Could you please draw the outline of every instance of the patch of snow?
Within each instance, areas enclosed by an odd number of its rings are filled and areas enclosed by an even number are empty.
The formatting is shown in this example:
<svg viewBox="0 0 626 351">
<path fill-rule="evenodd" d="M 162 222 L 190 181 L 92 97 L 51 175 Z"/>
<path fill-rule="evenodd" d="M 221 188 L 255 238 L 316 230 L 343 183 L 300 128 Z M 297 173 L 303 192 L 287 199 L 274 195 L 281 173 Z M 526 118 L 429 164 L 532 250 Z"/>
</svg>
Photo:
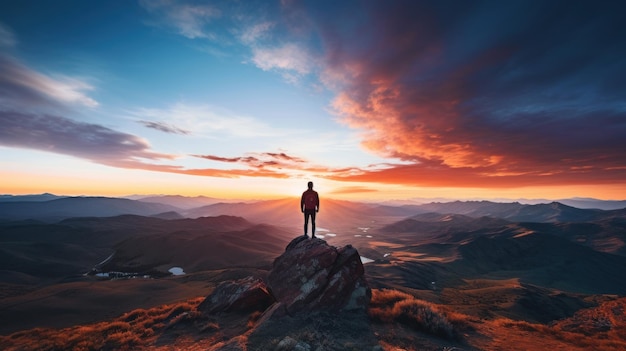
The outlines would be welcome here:
<svg viewBox="0 0 626 351">
<path fill-rule="evenodd" d="M 179 267 L 173 267 L 168 270 L 171 274 L 176 276 L 185 275 L 183 268 Z"/>
<path fill-rule="evenodd" d="M 362 235 L 356 234 L 355 233 L 354 237 L 362 237 Z"/>
<path fill-rule="evenodd" d="M 370 263 L 375 261 L 374 260 L 363 256 L 360 256 L 361 262 L 364 264 Z"/>
<path fill-rule="evenodd" d="M 367 227 L 358 227 L 357 229 L 361 230 L 364 234 L 365 233 L 371 228 Z"/>
<path fill-rule="evenodd" d="M 391 256 L 391 253 L 386 253 L 382 256 L 385 257 Z"/>
<path fill-rule="evenodd" d="M 325 235 L 325 236 L 332 237 L 336 237 L 337 234 L 332 233 L 328 233 L 326 234 Z"/>
<path fill-rule="evenodd" d="M 372 238 L 372 236 L 370 235 L 366 235 L 367 238 Z"/>
<path fill-rule="evenodd" d="M 109 273 L 96 273 L 97 278 L 98 277 L 102 277 L 107 278 L 109 277 Z"/>
</svg>

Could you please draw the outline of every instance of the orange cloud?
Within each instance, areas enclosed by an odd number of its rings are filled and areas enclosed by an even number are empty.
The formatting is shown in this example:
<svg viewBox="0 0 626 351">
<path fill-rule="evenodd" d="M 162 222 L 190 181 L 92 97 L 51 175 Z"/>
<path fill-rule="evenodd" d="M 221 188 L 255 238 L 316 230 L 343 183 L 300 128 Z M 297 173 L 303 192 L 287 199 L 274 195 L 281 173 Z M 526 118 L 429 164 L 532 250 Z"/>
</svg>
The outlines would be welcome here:
<svg viewBox="0 0 626 351">
<path fill-rule="evenodd" d="M 291 168 L 302 169 L 301 165 L 305 164 L 308 162 L 298 157 L 291 156 L 284 153 L 276 153 L 267 152 L 263 153 L 249 153 L 245 156 L 235 157 L 224 157 L 212 155 L 192 155 L 196 157 L 214 161 L 229 163 L 238 163 L 246 166 L 255 168 L 272 167 L 293 169 Z"/>
<path fill-rule="evenodd" d="M 332 17 L 314 18 L 324 30 L 321 34 L 327 50 L 324 80 L 338 92 L 331 106 L 342 122 L 361 132 L 363 148 L 391 160 L 383 169 L 331 173 L 328 178 L 345 181 L 362 181 L 429 186 L 465 187 L 520 187 L 538 185 L 591 184 L 625 184 L 626 114 L 622 104 L 626 85 L 615 82 L 616 65 L 606 66 L 607 61 L 615 63 L 619 50 L 609 29 L 589 26 L 589 38 L 606 38 L 600 41 L 584 38 L 585 46 L 601 50 L 605 56 L 589 55 L 580 44 L 563 39 L 564 27 L 544 34 L 535 27 L 525 27 L 533 21 L 515 23 L 499 32 L 483 30 L 490 25 L 472 26 L 461 17 L 449 17 L 449 13 L 414 2 L 391 7 L 375 4 L 368 7 L 367 23 L 358 23 L 345 27 L 344 22 Z M 583 13 L 567 13 L 584 23 L 588 20 Z M 483 11 L 468 4 L 468 13 Z M 508 8 L 496 6 L 499 11 L 508 12 Z M 609 51 L 617 56 L 606 56 Z"/>
<path fill-rule="evenodd" d="M 602 169 L 574 170 L 563 168 L 548 172 L 534 170 L 526 172 L 498 172 L 492 167 L 469 168 L 471 167 L 455 168 L 439 164 L 410 164 L 406 165 L 397 165 L 385 169 L 348 174 L 332 174 L 325 177 L 337 181 L 354 182 L 367 182 L 429 187 L 516 188 L 531 186 L 550 186 L 596 184 L 626 184 L 626 169 Z"/>
</svg>

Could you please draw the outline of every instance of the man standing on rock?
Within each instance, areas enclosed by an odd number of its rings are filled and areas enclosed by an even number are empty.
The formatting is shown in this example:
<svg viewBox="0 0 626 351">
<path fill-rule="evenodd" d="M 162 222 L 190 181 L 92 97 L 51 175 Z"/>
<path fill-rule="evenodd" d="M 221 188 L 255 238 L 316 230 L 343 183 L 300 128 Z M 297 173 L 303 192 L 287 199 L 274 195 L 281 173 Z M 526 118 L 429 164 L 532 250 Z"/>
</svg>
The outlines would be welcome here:
<svg viewBox="0 0 626 351">
<path fill-rule="evenodd" d="M 313 182 L 309 181 L 307 185 L 308 185 L 308 189 L 302 194 L 300 206 L 301 210 L 304 214 L 304 236 L 307 237 L 307 231 L 308 227 L 309 217 L 311 218 L 312 238 L 315 238 L 315 223 L 316 213 L 319 212 L 319 197 L 317 192 L 313 190 Z"/>
</svg>

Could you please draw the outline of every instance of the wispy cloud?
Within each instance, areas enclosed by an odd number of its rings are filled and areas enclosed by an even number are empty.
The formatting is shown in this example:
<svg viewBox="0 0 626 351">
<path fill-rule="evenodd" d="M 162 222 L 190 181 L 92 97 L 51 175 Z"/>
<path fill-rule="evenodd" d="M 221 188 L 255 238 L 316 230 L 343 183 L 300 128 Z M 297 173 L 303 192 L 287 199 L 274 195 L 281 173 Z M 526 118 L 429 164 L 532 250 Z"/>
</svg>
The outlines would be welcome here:
<svg viewBox="0 0 626 351">
<path fill-rule="evenodd" d="M 212 45 L 199 45 L 198 49 L 215 56 L 224 57 L 226 51 L 232 52 L 233 46 L 242 45 L 242 61 L 253 65 L 265 71 L 272 71 L 278 73 L 289 83 L 296 84 L 316 70 L 318 65 L 314 52 L 310 51 L 306 41 L 302 41 L 304 36 L 291 37 L 294 28 L 301 26 L 301 23 L 296 24 L 292 18 L 286 20 L 279 15 L 285 7 L 281 3 L 263 2 L 249 2 L 244 5 L 231 2 L 217 2 L 199 5 L 190 1 L 158 0 L 140 0 L 140 4 L 149 13 L 151 18 L 146 24 L 170 28 L 180 35 L 190 39 L 206 39 Z"/>
<path fill-rule="evenodd" d="M 284 152 L 250 152 L 242 156 L 230 157 L 226 157 L 214 155 L 192 155 L 192 156 L 220 163 L 236 165 L 240 167 L 229 169 L 233 171 L 233 175 L 241 174 L 246 175 L 242 170 L 247 170 L 251 172 L 249 176 L 264 176 L 271 173 L 273 177 L 290 178 L 300 178 L 309 176 L 339 180 L 344 180 L 348 178 L 362 176 L 367 173 L 388 168 L 390 165 L 382 164 L 377 164 L 366 167 L 332 167 L 316 164 L 307 159 L 296 156 L 290 155 Z"/>
<path fill-rule="evenodd" d="M 213 20 L 221 16 L 221 11 L 216 7 L 204 4 L 195 4 L 171 0 L 140 0 L 139 2 L 146 10 L 155 15 L 158 19 L 158 24 L 172 28 L 179 34 L 190 39 L 203 38 L 212 38 L 213 34 L 207 29 L 207 25 Z"/>
<path fill-rule="evenodd" d="M 247 45 L 256 45 L 260 40 L 267 39 L 271 36 L 270 30 L 275 27 L 275 23 L 268 21 L 263 21 L 246 27 L 239 33 L 239 37 L 240 41 Z"/>
<path fill-rule="evenodd" d="M 257 137 L 266 137 L 284 134 L 287 130 L 274 128 L 251 116 L 239 115 L 230 111 L 215 106 L 200 104 L 192 104 L 179 102 L 163 109 L 153 108 L 140 108 L 127 112 L 134 118 L 144 121 L 150 121 L 160 125 L 176 126 L 175 128 L 185 131 L 193 130 L 195 135 L 203 134 L 206 136 L 225 136 L 246 138 Z"/>
<path fill-rule="evenodd" d="M 28 110 L 34 105 L 58 106 L 70 104 L 91 107 L 97 107 L 99 103 L 85 93 L 94 89 L 90 84 L 77 78 L 64 76 L 53 77 L 38 72 L 22 64 L 13 57 L 0 53 L 0 106 L 5 109 Z"/>
<path fill-rule="evenodd" d="M 282 152 L 278 153 L 264 152 L 266 153 L 249 153 L 244 156 L 236 157 L 223 157 L 212 155 L 194 155 L 194 156 L 212 161 L 231 163 L 235 163 L 254 168 L 262 168 L 271 167 L 283 169 L 285 168 L 290 169 L 296 169 L 301 170 L 303 165 L 308 165 L 307 161 L 298 157 L 288 155 Z"/>
<path fill-rule="evenodd" d="M 281 46 L 273 47 L 254 47 L 252 50 L 252 62 L 258 67 L 263 70 L 274 70 L 278 72 L 289 81 L 296 81 L 301 77 L 311 73 L 314 66 L 312 56 L 308 53 L 306 48 L 293 43 L 289 43 Z"/>
<path fill-rule="evenodd" d="M 17 39 L 13 31 L 8 27 L 0 22 L 0 48 L 14 47 L 17 43 Z"/>
<path fill-rule="evenodd" d="M 167 133 L 174 134 L 187 135 L 191 133 L 190 131 L 176 127 L 176 126 L 164 122 L 142 121 L 137 122 L 148 128 L 155 129 Z"/>
</svg>

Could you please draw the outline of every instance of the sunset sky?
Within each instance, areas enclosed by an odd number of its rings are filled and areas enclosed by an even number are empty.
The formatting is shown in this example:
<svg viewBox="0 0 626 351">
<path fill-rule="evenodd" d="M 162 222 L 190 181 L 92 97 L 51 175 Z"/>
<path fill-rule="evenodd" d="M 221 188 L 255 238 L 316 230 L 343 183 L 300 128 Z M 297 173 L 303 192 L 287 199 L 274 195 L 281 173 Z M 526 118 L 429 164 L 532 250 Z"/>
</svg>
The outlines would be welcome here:
<svg viewBox="0 0 626 351">
<path fill-rule="evenodd" d="M 323 196 L 355 200 L 429 198 L 492 199 L 592 197 L 602 199 L 626 199 L 626 2 L 618 1 L 186 1 L 164 0 L 62 1 L 3 0 L 0 4 L 0 194 L 36 194 L 124 196 L 134 194 L 176 194 L 248 199 L 299 196 L 310 179 Z"/>
</svg>

